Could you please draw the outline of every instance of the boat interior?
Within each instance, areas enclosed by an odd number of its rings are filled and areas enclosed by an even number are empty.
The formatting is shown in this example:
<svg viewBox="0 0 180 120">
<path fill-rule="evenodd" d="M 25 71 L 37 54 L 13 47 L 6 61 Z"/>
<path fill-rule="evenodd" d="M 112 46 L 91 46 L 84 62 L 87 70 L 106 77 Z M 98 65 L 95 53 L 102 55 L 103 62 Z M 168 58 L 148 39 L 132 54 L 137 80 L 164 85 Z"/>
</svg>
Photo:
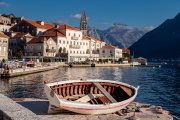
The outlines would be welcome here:
<svg viewBox="0 0 180 120">
<path fill-rule="evenodd" d="M 122 85 L 113 83 L 105 82 L 95 82 L 97 83 L 91 82 L 77 82 L 75 83 L 70 83 L 51 86 L 50 87 L 52 90 L 50 94 L 52 96 L 53 93 L 55 92 L 59 98 L 64 100 L 71 101 L 86 103 L 95 104 L 107 104 L 124 101 L 125 100 L 131 97 L 135 94 L 135 90 L 129 87 Z"/>
</svg>

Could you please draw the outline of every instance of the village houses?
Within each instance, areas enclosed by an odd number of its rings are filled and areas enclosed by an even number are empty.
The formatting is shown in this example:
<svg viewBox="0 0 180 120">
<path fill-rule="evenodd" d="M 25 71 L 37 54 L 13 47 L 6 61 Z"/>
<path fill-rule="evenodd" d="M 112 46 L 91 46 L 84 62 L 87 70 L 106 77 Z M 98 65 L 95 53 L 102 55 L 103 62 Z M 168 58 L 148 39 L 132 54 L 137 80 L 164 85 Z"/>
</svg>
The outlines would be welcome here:
<svg viewBox="0 0 180 120">
<path fill-rule="evenodd" d="M 8 34 L 10 38 L 9 39 L 9 50 L 11 54 L 10 53 L 9 57 L 17 56 L 15 55 L 20 51 L 24 52 L 23 53 L 25 58 L 30 58 L 41 57 L 45 58 L 66 57 L 70 63 L 70 61 L 84 61 L 88 59 L 92 60 L 107 59 L 113 58 L 117 60 L 122 57 L 122 49 L 118 48 L 114 46 L 105 46 L 106 43 L 102 41 L 92 37 L 87 36 L 87 21 L 85 13 L 83 9 L 83 13 L 81 18 L 80 29 L 75 28 L 66 24 L 59 26 L 55 26 L 49 23 L 46 23 L 42 21 L 35 21 L 23 19 L 16 24 L 10 28 L 10 32 Z"/>
</svg>

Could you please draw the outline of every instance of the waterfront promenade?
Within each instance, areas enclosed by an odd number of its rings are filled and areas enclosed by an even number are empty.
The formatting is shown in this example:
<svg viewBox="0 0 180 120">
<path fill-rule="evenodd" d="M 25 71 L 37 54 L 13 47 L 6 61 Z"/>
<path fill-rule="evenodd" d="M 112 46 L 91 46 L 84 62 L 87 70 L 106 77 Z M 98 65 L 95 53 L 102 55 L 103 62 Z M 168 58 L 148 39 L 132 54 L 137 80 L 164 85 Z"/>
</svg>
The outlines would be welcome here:
<svg viewBox="0 0 180 120">
<path fill-rule="evenodd" d="M 66 111 L 63 110 L 58 113 L 54 114 L 47 114 L 47 112 L 49 104 L 48 100 L 31 98 L 25 98 L 15 99 L 11 99 L 1 94 L 0 95 L 0 100 L 1 98 L 0 107 L 0 119 L 5 120 L 126 120 L 133 116 L 134 114 L 134 112 L 132 111 L 123 115 L 124 116 L 120 116 L 114 113 L 110 114 L 102 115 L 83 115 Z M 140 118 L 140 120 L 173 120 L 173 117 L 167 114 L 157 114 L 155 110 L 155 106 L 146 104 L 131 102 L 128 106 L 129 108 L 133 108 L 135 105 L 136 104 L 139 108 L 140 106 L 140 112 L 135 112 L 136 116 Z"/>
</svg>

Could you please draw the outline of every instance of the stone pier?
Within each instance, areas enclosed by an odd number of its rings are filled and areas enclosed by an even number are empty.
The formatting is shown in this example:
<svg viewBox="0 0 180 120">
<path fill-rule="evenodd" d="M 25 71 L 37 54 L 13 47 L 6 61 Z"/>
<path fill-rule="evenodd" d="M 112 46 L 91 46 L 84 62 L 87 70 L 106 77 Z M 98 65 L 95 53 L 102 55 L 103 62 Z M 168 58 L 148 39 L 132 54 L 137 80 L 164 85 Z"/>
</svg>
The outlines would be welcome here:
<svg viewBox="0 0 180 120">
<path fill-rule="evenodd" d="M 115 113 L 102 115 L 83 115 L 67 111 L 63 110 L 55 114 L 47 114 L 47 112 L 49 104 L 48 100 L 31 98 L 19 99 L 10 99 L 5 96 L 1 94 L 0 95 L 0 101 L 1 99 L 0 106 L 0 120 L 47 120 L 127 120 L 134 115 L 134 111 L 130 111 L 124 114 L 124 116 L 120 116 Z M 136 104 L 139 108 L 139 112 L 135 112 L 135 115 L 141 120 L 173 120 L 173 117 L 168 114 L 158 114 L 155 110 L 155 106 L 147 104 L 137 103 L 133 102 L 128 105 L 129 108 L 133 108 L 135 105 Z"/>
</svg>

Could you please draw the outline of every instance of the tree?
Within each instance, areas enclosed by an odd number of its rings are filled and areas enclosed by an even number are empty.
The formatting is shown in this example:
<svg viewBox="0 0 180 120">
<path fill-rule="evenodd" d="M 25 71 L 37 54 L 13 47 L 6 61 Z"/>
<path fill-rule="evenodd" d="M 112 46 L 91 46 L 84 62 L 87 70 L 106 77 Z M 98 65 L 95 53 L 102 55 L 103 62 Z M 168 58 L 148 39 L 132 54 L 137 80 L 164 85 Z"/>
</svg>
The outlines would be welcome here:
<svg viewBox="0 0 180 120">
<path fill-rule="evenodd" d="M 62 47 L 60 47 L 58 52 L 61 53 L 62 51 Z"/>
<path fill-rule="evenodd" d="M 63 50 L 63 53 L 66 53 L 66 48 L 64 46 Z"/>
<path fill-rule="evenodd" d="M 88 50 L 87 48 L 86 54 L 90 54 L 89 48 Z"/>
<path fill-rule="evenodd" d="M 20 52 L 16 53 L 16 57 L 18 57 L 18 59 L 22 59 L 23 58 L 23 54 L 22 51 L 18 51 Z"/>
</svg>

